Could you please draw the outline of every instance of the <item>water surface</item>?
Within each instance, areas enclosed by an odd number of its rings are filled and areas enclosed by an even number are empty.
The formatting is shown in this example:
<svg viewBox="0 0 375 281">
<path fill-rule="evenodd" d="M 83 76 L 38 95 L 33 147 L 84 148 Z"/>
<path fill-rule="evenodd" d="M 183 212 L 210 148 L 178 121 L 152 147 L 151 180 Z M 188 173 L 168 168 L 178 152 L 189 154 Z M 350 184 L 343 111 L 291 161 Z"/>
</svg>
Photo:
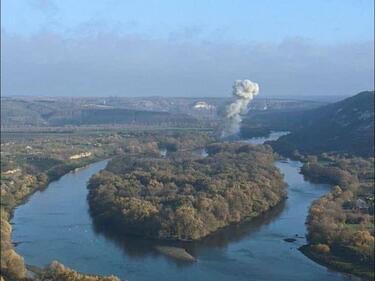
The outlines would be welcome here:
<svg viewBox="0 0 375 281">
<path fill-rule="evenodd" d="M 15 211 L 13 219 L 13 241 L 18 243 L 16 249 L 25 259 L 27 264 L 42 266 L 56 260 L 79 271 L 94 274 L 115 274 L 124 280 L 145 281 L 189 280 L 198 281 L 227 281 L 231 280 L 276 281 L 284 280 L 293 281 L 323 280 L 327 281 L 346 280 L 356 280 L 351 277 L 331 271 L 310 260 L 298 251 L 298 247 L 306 243 L 305 237 L 306 229 L 304 224 L 308 209 L 312 201 L 318 198 L 328 191 L 328 186 L 306 182 L 299 172 L 301 165 L 300 161 L 277 161 L 277 166 L 285 176 L 285 181 L 289 184 L 287 200 L 266 214 L 249 223 L 228 227 L 199 242 L 189 243 L 172 243 L 172 245 L 184 247 L 197 258 L 197 263 L 190 263 L 177 261 L 163 255 L 154 250 L 155 245 L 170 244 L 130 237 L 118 236 L 107 229 L 101 229 L 93 225 L 92 220 L 88 212 L 86 183 L 91 176 L 106 166 L 106 161 L 99 162 L 73 173 L 69 173 L 57 181 L 50 184 L 46 190 L 34 194 L 27 203 L 18 207 Z M 298 239 L 293 244 L 282 240 L 290 237 Z"/>
</svg>

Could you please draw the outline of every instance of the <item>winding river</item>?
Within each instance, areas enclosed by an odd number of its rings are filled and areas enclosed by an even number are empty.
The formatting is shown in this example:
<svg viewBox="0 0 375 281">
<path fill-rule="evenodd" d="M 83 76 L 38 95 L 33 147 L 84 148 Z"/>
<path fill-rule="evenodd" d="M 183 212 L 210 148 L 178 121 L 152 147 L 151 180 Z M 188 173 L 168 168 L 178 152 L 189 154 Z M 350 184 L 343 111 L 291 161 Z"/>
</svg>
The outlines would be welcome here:
<svg viewBox="0 0 375 281">
<path fill-rule="evenodd" d="M 136 281 L 165 281 L 169 280 L 178 281 L 188 280 L 201 281 L 214 281 L 244 280 L 259 281 L 358 280 L 350 276 L 331 271 L 305 257 L 297 248 L 306 243 L 305 236 L 306 230 L 305 221 L 310 204 L 329 190 L 329 186 L 320 184 L 313 184 L 305 180 L 299 172 L 302 164 L 297 161 L 287 161 L 279 161 L 275 164 L 285 176 L 285 181 L 289 184 L 287 200 L 266 214 L 249 223 L 228 227 L 201 241 L 189 243 L 167 243 L 177 246 L 181 246 L 198 259 L 195 263 L 182 262 L 163 255 L 154 249 L 160 242 L 128 237 L 119 237 L 105 229 L 98 229 L 93 223 L 88 211 L 86 183 L 91 176 L 106 166 L 107 161 L 102 161 L 66 175 L 49 185 L 48 188 L 31 196 L 27 203 L 18 207 L 15 211 L 12 221 L 13 227 L 13 239 L 18 253 L 25 257 L 26 264 L 42 266 L 56 260 L 78 271 L 94 274 L 117 275 L 123 280 Z M 257 143 L 264 142 L 268 138 L 247 141 Z M 284 238 L 296 238 L 294 243 L 285 242 Z"/>
</svg>

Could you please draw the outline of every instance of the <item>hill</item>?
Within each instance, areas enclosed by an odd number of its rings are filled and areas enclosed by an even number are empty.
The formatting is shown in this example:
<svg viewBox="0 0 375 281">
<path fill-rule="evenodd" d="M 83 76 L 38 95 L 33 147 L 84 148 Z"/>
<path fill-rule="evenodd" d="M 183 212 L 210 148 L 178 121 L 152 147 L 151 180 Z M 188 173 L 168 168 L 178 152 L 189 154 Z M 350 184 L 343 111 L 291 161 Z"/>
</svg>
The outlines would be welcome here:
<svg viewBox="0 0 375 281">
<path fill-rule="evenodd" d="M 266 124 L 273 129 L 291 130 L 291 134 L 282 137 L 278 140 L 270 144 L 278 151 L 287 154 L 292 154 L 296 150 L 304 154 L 316 154 L 326 152 L 332 152 L 347 153 L 366 157 L 374 154 L 374 91 L 366 91 L 344 100 L 315 109 L 306 111 L 290 112 L 286 114 L 281 118 L 280 114 L 274 114 L 263 118 L 263 124 Z"/>
<path fill-rule="evenodd" d="M 76 126 L 102 124 L 120 124 L 148 126 L 191 126 L 195 127 L 200 125 L 197 119 L 184 113 L 163 111 L 122 108 L 95 103 L 91 103 L 91 99 L 85 98 L 46 99 L 31 98 L 27 99 L 17 98 L 1 98 L 1 125 L 3 128 L 24 127 L 35 127 L 58 126 L 72 125 Z"/>
</svg>

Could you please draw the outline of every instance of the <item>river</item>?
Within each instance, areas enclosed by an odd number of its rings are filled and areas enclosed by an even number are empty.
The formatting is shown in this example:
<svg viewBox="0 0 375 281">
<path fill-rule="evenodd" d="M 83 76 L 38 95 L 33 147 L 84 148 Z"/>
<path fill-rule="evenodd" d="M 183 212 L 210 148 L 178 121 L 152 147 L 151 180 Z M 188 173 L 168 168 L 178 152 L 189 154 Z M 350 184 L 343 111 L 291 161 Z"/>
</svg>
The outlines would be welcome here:
<svg viewBox="0 0 375 281">
<path fill-rule="evenodd" d="M 102 161 L 66 175 L 54 182 L 50 183 L 46 190 L 34 193 L 26 203 L 16 208 L 12 221 L 13 227 L 13 240 L 16 245 L 16 251 L 24 257 L 27 264 L 39 266 L 44 266 L 56 259 L 67 266 L 79 271 L 93 274 L 116 275 L 123 280 L 136 281 L 181 281 L 185 280 L 204 281 L 227 281 L 231 280 L 272 281 L 359 280 L 353 277 L 332 271 L 308 259 L 297 248 L 306 243 L 305 236 L 306 231 L 305 222 L 310 204 L 329 190 L 328 185 L 314 184 L 304 180 L 300 172 L 301 162 L 288 160 L 276 162 L 277 166 L 284 175 L 288 186 L 288 199 L 277 207 L 252 222 L 228 227 L 198 242 L 184 243 L 159 242 L 129 237 L 119 237 L 107 230 L 99 229 L 94 225 L 88 211 L 86 184 L 90 177 L 106 166 L 107 161 Z M 197 258 L 197 262 L 191 263 L 178 261 L 163 255 L 155 250 L 155 245 L 163 244 L 181 246 Z M 284 238 L 296 238 L 294 243 L 285 242 Z M 247 142 L 260 143 L 259 138 Z M 263 138 L 262 143 L 270 138 Z"/>
</svg>

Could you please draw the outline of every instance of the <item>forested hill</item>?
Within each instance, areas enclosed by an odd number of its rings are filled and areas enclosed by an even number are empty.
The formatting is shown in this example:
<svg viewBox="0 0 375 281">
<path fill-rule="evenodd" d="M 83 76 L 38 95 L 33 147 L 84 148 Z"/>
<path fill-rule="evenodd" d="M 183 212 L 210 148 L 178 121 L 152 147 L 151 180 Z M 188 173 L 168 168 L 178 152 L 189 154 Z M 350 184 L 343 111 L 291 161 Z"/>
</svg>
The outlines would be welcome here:
<svg viewBox="0 0 375 281">
<path fill-rule="evenodd" d="M 276 150 L 286 153 L 292 153 L 296 150 L 303 153 L 313 154 L 331 151 L 348 153 L 363 156 L 373 156 L 374 152 L 374 91 L 366 91 L 336 103 L 331 104 L 315 109 L 303 112 L 299 112 L 294 115 L 290 114 L 284 121 L 284 125 L 289 122 L 291 125 L 290 129 L 292 133 L 281 138 L 272 144 Z"/>
</svg>

